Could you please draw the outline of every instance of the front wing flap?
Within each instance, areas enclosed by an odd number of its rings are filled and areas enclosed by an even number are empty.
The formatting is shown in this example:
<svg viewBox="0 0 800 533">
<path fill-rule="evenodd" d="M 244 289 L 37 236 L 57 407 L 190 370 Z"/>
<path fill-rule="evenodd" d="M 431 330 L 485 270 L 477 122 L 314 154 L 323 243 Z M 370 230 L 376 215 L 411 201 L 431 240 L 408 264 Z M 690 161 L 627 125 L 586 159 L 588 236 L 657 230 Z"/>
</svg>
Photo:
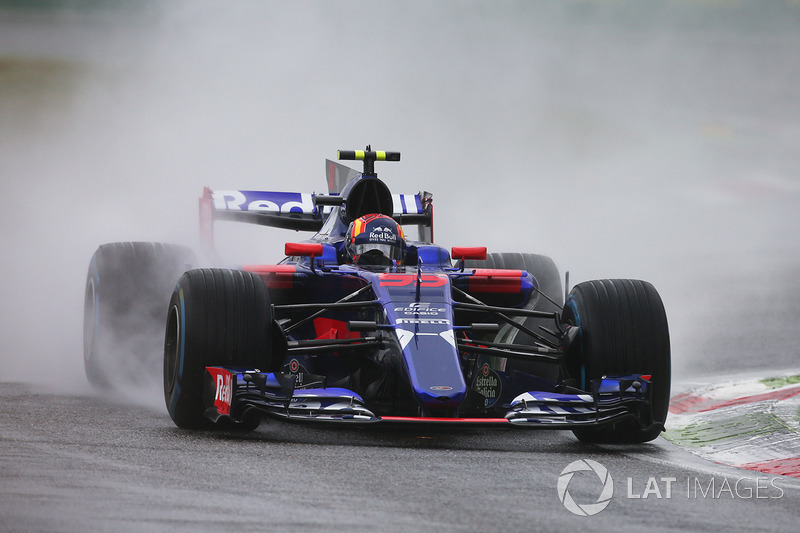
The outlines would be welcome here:
<svg viewBox="0 0 800 533">
<path fill-rule="evenodd" d="M 357 394 L 344 388 L 312 388 L 294 389 L 294 376 L 284 376 L 247 369 L 220 367 L 206 367 L 204 391 L 205 416 L 215 422 L 225 419 L 240 422 L 254 410 L 264 415 L 287 420 L 373 422 L 380 420 L 364 406 L 364 400 Z"/>
<path fill-rule="evenodd" d="M 629 419 L 639 419 L 645 427 L 651 425 L 646 415 L 649 411 L 651 389 L 649 376 L 632 375 L 619 377 L 605 377 L 592 382 L 593 393 L 564 394 L 548 392 L 527 392 L 518 396 L 512 401 L 510 410 L 505 416 L 513 425 L 533 427 L 546 426 L 556 429 L 590 426 L 601 426 Z"/>
</svg>

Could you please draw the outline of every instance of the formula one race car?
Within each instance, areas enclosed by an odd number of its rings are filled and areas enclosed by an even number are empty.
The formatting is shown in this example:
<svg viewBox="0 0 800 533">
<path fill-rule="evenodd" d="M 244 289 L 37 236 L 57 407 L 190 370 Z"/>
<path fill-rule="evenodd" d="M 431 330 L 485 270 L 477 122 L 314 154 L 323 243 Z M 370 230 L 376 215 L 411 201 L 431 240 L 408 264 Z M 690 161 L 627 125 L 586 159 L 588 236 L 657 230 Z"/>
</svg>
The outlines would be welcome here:
<svg viewBox="0 0 800 533">
<path fill-rule="evenodd" d="M 153 243 L 114 243 L 101 246 L 91 261 L 86 289 L 85 360 L 88 379 L 100 386 L 147 364 L 154 339 L 163 338 L 163 384 L 168 413 L 181 428 L 231 427 L 254 428 L 264 416 L 283 420 L 351 424 L 419 424 L 571 429 L 580 440 L 594 442 L 645 442 L 656 438 L 664 427 L 670 392 L 670 342 L 664 306 L 652 284 L 623 278 L 579 283 L 564 297 L 559 272 L 549 257 L 522 253 L 487 253 L 485 246 L 447 249 L 433 243 L 433 207 L 430 193 L 393 194 L 374 171 L 375 161 L 400 161 L 399 152 L 360 151 L 339 151 L 339 160 L 363 160 L 363 172 L 327 160 L 329 194 L 206 190 L 200 201 L 201 229 L 206 255 L 214 257 L 213 230 L 214 220 L 232 220 L 317 233 L 307 241 L 285 244 L 285 259 L 275 265 L 245 265 L 239 268 L 188 268 L 197 261 L 187 248 Z M 417 241 L 405 236 L 416 229 Z"/>
</svg>

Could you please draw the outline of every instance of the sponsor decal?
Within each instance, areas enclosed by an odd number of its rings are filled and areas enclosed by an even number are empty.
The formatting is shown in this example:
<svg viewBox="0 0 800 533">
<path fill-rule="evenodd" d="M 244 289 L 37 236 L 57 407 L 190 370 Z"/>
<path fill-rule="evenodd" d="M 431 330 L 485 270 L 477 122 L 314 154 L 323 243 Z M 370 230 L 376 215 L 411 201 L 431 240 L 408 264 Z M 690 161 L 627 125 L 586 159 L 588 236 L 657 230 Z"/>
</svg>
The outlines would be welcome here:
<svg viewBox="0 0 800 533">
<path fill-rule="evenodd" d="M 213 192 L 213 204 L 215 210 L 236 210 L 271 211 L 284 213 L 293 212 L 314 213 L 315 209 L 311 194 L 303 193 L 256 191 L 222 190 Z M 409 213 L 420 214 L 424 212 L 419 196 L 410 194 L 392 194 L 395 214 L 405 214 Z M 328 213 L 332 211 L 332 206 L 325 206 L 323 212 Z"/>
<path fill-rule="evenodd" d="M 430 390 L 439 391 L 448 391 L 452 390 L 452 387 L 446 386 L 432 386 L 431 385 Z"/>
<path fill-rule="evenodd" d="M 411 303 L 404 307 L 394 307 L 394 312 L 401 313 L 407 316 L 412 315 L 416 317 L 420 316 L 429 315 L 435 316 L 445 312 L 448 310 L 443 307 L 431 307 L 431 304 L 426 302 L 414 302 L 416 303 Z"/>
<path fill-rule="evenodd" d="M 369 242 L 374 243 L 393 243 L 398 240 L 398 236 L 391 230 L 393 229 L 386 226 L 379 226 L 372 229 L 369 236 Z"/>
<path fill-rule="evenodd" d="M 288 213 L 292 212 L 307 213 L 315 213 L 315 208 L 311 194 L 302 193 L 227 190 L 229 191 L 213 191 L 214 210 L 221 210 L 246 211 Z"/>
<path fill-rule="evenodd" d="M 233 375 L 226 370 L 219 368 L 206 368 L 213 378 L 215 385 L 215 392 L 214 405 L 220 415 L 230 415 L 233 387 L 232 379 Z"/>
<path fill-rule="evenodd" d="M 420 319 L 415 319 L 401 318 L 396 321 L 399 324 L 414 324 L 437 325 L 450 325 L 450 320 L 446 319 L 434 319 L 432 318 L 428 319 L 424 318 Z"/>
<path fill-rule="evenodd" d="M 492 407 L 500 398 L 502 391 L 502 383 L 497 373 L 492 370 L 488 364 L 484 364 L 473 380 L 472 386 L 472 390 L 484 397 L 484 407 Z"/>
</svg>

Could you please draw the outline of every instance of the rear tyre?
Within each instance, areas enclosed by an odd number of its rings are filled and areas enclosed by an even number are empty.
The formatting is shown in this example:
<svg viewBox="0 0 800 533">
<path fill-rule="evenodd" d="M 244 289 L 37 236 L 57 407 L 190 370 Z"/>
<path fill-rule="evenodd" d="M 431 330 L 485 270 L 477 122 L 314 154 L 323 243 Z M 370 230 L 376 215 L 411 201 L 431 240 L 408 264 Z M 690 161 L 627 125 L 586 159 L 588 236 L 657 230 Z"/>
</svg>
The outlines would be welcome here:
<svg viewBox="0 0 800 533">
<path fill-rule="evenodd" d="M 652 374 L 653 399 L 651 414 L 652 420 L 664 423 L 669 405 L 670 381 L 670 341 L 666 315 L 661 298 L 652 284 L 643 281 L 616 279 L 591 281 L 578 284 L 571 291 L 562 317 L 565 323 L 580 327 L 580 335 L 567 355 L 568 368 L 583 390 L 591 390 L 591 380 L 607 375 Z M 573 430 L 578 439 L 585 442 L 624 443 L 640 443 L 655 439 L 662 430 L 656 426 L 643 430 L 637 422 L 622 422 L 601 429 L 585 428 Z"/>
<path fill-rule="evenodd" d="M 145 242 L 118 242 L 101 245 L 91 259 L 86 281 L 84 315 L 84 365 L 87 378 L 95 386 L 104 387 L 114 384 L 157 377 L 158 372 L 167 304 L 176 280 L 196 259 L 190 248 L 168 244 Z"/>
<path fill-rule="evenodd" d="M 534 276 L 538 284 L 539 292 L 533 296 L 527 308 L 539 311 L 561 313 L 563 302 L 563 290 L 558 268 L 550 257 L 542 255 L 521 253 L 491 253 L 482 261 L 465 261 L 465 267 L 474 268 L 525 270 Z M 552 365 L 516 360 L 507 360 L 506 370 L 516 370 L 555 380 L 558 376 L 558 367 Z M 499 342 L 532 345 L 535 341 L 531 336 L 512 326 L 504 325 L 494 341 Z M 528 317 L 521 323 L 526 327 L 536 332 L 540 332 L 540 326 L 554 329 L 554 320 Z"/>
<path fill-rule="evenodd" d="M 165 401 L 171 418 L 178 427 L 191 429 L 210 428 L 212 423 L 203 416 L 205 408 L 203 400 L 203 378 L 206 366 L 225 366 L 272 369 L 272 321 L 270 300 L 266 287 L 261 278 L 249 272 L 223 269 L 196 269 L 185 272 L 178 282 L 169 304 L 164 342 L 163 376 Z M 254 429 L 261 418 L 249 418 L 245 420 L 248 429 Z"/>
</svg>

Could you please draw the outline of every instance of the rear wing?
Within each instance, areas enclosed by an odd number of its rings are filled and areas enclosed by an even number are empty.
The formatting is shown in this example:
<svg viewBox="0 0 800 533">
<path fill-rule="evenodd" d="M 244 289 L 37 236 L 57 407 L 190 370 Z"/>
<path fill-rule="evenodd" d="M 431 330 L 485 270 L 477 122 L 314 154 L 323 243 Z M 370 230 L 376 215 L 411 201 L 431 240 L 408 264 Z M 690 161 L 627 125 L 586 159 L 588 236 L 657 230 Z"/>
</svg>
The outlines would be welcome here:
<svg viewBox="0 0 800 533">
<path fill-rule="evenodd" d="M 234 190 L 214 191 L 206 187 L 200 200 L 200 226 L 202 242 L 213 250 L 213 223 L 218 220 L 235 221 L 299 231 L 320 231 L 327 217 L 334 209 L 331 200 L 332 195 L 308 193 Z M 420 237 L 427 242 L 432 242 L 432 194 L 425 192 L 415 194 L 392 194 L 393 204 L 393 218 L 400 224 L 414 224 L 420 226 Z"/>
</svg>

